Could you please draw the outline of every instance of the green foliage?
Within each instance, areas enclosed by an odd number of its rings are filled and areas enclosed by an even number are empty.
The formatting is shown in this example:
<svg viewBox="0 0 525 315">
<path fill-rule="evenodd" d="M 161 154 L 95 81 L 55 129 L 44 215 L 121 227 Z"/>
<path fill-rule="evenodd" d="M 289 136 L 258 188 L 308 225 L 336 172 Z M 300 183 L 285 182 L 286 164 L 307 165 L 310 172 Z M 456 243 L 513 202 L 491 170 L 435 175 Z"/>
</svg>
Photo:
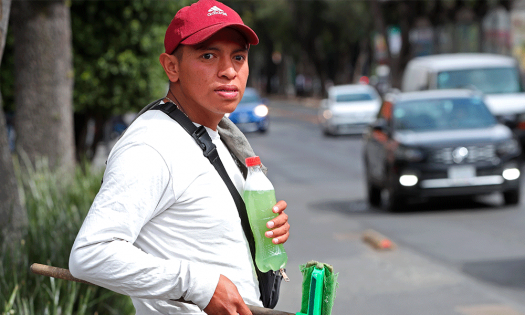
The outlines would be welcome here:
<svg viewBox="0 0 525 315">
<path fill-rule="evenodd" d="M 74 0 L 71 6 L 71 16 L 73 36 L 75 80 L 74 98 L 75 110 L 79 112 L 90 112 L 104 115 L 119 114 L 139 109 L 152 100 L 164 95 L 167 89 L 167 78 L 158 60 L 159 55 L 163 52 L 163 41 L 166 28 L 178 9 L 190 2 L 161 0 L 101 1 Z"/>
<path fill-rule="evenodd" d="M 260 39 L 260 44 L 252 48 L 255 52 L 264 51 L 266 46 L 273 46 L 275 50 L 292 54 L 296 50 L 296 46 L 294 45 L 293 22 L 290 15 L 290 8 L 289 1 L 285 0 L 276 0 L 272 1 L 266 1 L 258 2 L 249 7 L 239 8 L 242 15 L 243 21 L 252 28 L 258 35 Z"/>
<path fill-rule="evenodd" d="M 58 174 L 51 173 L 43 162 L 35 168 L 22 172 L 17 165 L 23 203 L 28 212 L 29 224 L 26 234 L 20 244 L 8 244 L 0 239 L 0 314 L 21 314 L 26 315 L 55 314 L 59 315 L 76 314 L 134 314 L 134 309 L 128 297 L 98 287 L 55 279 L 33 274 L 29 270 L 31 263 L 42 263 L 64 268 L 68 268 L 69 254 L 77 233 L 100 186 L 102 172 L 93 170 L 87 165 L 78 168 L 72 178 L 66 179 Z"/>
</svg>

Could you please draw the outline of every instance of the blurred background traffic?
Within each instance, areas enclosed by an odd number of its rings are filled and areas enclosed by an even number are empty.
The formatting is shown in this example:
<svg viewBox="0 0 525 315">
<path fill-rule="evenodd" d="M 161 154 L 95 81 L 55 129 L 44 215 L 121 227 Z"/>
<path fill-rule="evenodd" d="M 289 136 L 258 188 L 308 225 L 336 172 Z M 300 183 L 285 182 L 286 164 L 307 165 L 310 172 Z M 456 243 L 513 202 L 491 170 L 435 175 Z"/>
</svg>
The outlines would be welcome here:
<svg viewBox="0 0 525 315">
<path fill-rule="evenodd" d="M 228 116 L 246 135 L 268 170 L 278 198 L 287 201 L 293 232 L 287 245 L 291 283 L 283 284 L 278 310 L 295 311 L 300 304 L 301 277 L 297 266 L 313 259 L 333 264 L 340 283 L 333 314 L 425 314 L 506 315 L 525 314 L 525 213 L 523 207 L 522 163 L 525 140 L 525 0 L 439 0 L 417 1 L 370 0 L 366 1 L 301 0 L 245 1 L 223 1 L 235 10 L 260 37 L 260 44 L 250 48 L 248 88 L 236 111 Z M 58 285 L 23 273 L 29 262 L 43 262 L 67 268 L 68 251 L 98 186 L 108 152 L 142 107 L 166 94 L 167 80 L 159 63 L 165 28 L 177 10 L 193 1 L 24 1 L 12 1 L 10 10 L 1 11 L 9 18 L 0 72 L 4 124 L 0 124 L 0 153 L 12 153 L 15 163 L 1 162 L 0 218 L 18 218 L 28 232 L 2 239 L 0 308 L 26 314 L 42 314 L 46 308 L 61 313 L 129 314 L 130 303 L 99 290 Z M 381 232 L 397 244 L 395 251 L 379 252 L 363 243 L 360 235 L 369 228 Z M 21 260 L 10 260 L 8 239 L 21 238 Z M 14 199 L 22 201 L 17 206 L 3 207 Z M 7 185 L 19 180 L 15 190 Z M 34 310 L 20 311 L 32 303 Z"/>
<path fill-rule="evenodd" d="M 249 86 L 264 97 L 276 96 L 325 98 L 330 87 L 334 85 L 362 83 L 372 86 L 382 96 L 393 88 L 401 89 L 403 74 L 409 61 L 418 56 L 472 52 L 501 54 L 514 57 L 518 62 L 512 89 L 521 92 L 521 70 L 525 61 L 525 3 L 519 0 L 425 1 L 395 1 L 381 0 L 359 1 L 294 1 L 281 0 L 272 2 L 260 1 L 227 1 L 257 33 L 261 40 L 260 44 L 251 48 Z M 165 78 L 157 60 L 162 49 L 163 27 L 177 9 L 192 1 L 78 1 L 56 4 L 67 7 L 67 15 L 49 17 L 64 22 L 59 28 L 68 28 L 65 39 L 48 42 L 48 46 L 72 52 L 71 65 L 60 70 L 73 81 L 54 81 L 55 89 L 72 88 L 73 94 L 68 99 L 75 115 L 74 125 L 76 159 L 93 159 L 99 141 L 106 141 L 119 130 L 123 115 L 137 111 L 153 98 L 162 96 L 166 90 Z M 11 147 L 14 147 L 14 120 L 23 120 L 23 115 L 15 119 L 16 103 L 32 102 L 30 97 L 19 96 L 38 92 L 30 86 L 40 84 L 41 76 L 21 76 L 25 72 L 37 71 L 26 61 L 32 58 L 30 46 L 36 41 L 44 39 L 31 29 L 29 21 L 38 18 L 33 13 L 46 9 L 46 5 L 28 10 L 30 1 L 14 1 L 10 17 L 4 56 L 1 69 L 3 107 L 9 121 Z M 471 85 L 487 92 L 487 85 L 464 82 L 461 76 L 454 79 L 455 85 Z M 425 74 L 410 74 L 410 79 L 415 82 L 426 80 Z M 480 80 L 491 73 L 481 75 L 473 73 Z M 45 72 L 40 75 L 53 77 Z M 45 58 L 53 58 L 56 53 Z"/>
</svg>

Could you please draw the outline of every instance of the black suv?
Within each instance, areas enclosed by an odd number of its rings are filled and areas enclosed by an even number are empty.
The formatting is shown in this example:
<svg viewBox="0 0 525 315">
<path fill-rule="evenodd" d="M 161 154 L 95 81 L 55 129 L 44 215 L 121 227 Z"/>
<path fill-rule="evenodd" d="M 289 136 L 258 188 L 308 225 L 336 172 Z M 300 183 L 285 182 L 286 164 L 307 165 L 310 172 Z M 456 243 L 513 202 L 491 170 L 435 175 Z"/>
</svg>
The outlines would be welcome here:
<svg viewBox="0 0 525 315">
<path fill-rule="evenodd" d="M 444 196 L 475 195 L 496 192 L 502 192 L 506 204 L 518 204 L 520 197 L 520 145 L 509 128 L 496 120 L 483 101 L 483 95 L 474 90 L 439 90 L 392 94 L 386 96 L 376 120 L 369 126 L 364 136 L 364 162 L 366 169 L 368 200 L 374 206 L 380 206 L 382 189 L 388 191 L 388 209 L 393 210 L 400 210 L 410 198 L 424 200 L 429 197 Z"/>
</svg>

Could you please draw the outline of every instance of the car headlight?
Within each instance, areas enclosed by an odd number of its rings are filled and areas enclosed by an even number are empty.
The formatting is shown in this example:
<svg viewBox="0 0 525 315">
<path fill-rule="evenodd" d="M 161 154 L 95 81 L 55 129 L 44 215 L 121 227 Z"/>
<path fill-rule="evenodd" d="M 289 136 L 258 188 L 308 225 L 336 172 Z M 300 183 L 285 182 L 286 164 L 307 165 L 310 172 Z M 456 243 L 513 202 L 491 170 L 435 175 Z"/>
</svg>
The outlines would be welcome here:
<svg viewBox="0 0 525 315">
<path fill-rule="evenodd" d="M 497 147 L 497 153 L 500 155 L 504 155 L 515 154 L 519 152 L 520 151 L 520 147 L 518 142 L 514 139 L 511 139 L 499 144 Z"/>
<path fill-rule="evenodd" d="M 401 175 L 399 179 L 399 183 L 403 186 L 408 187 L 414 186 L 418 183 L 418 179 L 417 175 L 413 174 L 403 174 L 405 175 Z"/>
<path fill-rule="evenodd" d="M 324 119 L 328 120 L 333 117 L 332 111 L 327 109 L 328 110 L 324 110 L 322 114 L 323 118 L 326 118 Z"/>
<path fill-rule="evenodd" d="M 517 168 L 507 168 L 502 172 L 502 176 L 507 180 L 515 180 L 519 178 L 520 176 L 520 170 Z"/>
<path fill-rule="evenodd" d="M 403 160 L 411 162 L 417 162 L 422 161 L 424 157 L 424 153 L 419 149 L 401 146 L 399 146 L 395 152 L 395 155 L 397 159 Z"/>
<path fill-rule="evenodd" d="M 261 105 L 257 105 L 254 109 L 254 114 L 260 117 L 264 117 L 268 115 L 269 110 L 267 106 L 263 104 L 259 104 Z"/>
</svg>

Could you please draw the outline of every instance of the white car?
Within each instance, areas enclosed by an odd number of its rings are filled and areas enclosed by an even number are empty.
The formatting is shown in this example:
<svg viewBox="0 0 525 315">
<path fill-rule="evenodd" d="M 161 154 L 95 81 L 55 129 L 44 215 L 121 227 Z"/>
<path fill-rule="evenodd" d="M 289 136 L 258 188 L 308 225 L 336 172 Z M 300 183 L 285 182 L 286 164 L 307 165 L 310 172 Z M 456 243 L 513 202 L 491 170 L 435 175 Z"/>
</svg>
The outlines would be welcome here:
<svg viewBox="0 0 525 315">
<path fill-rule="evenodd" d="M 339 85 L 333 86 L 328 89 L 328 98 L 321 101 L 318 117 L 320 126 L 325 135 L 362 134 L 369 123 L 374 121 L 381 105 L 381 98 L 377 91 L 372 86 L 361 84 L 350 84 L 348 85 Z"/>
</svg>

